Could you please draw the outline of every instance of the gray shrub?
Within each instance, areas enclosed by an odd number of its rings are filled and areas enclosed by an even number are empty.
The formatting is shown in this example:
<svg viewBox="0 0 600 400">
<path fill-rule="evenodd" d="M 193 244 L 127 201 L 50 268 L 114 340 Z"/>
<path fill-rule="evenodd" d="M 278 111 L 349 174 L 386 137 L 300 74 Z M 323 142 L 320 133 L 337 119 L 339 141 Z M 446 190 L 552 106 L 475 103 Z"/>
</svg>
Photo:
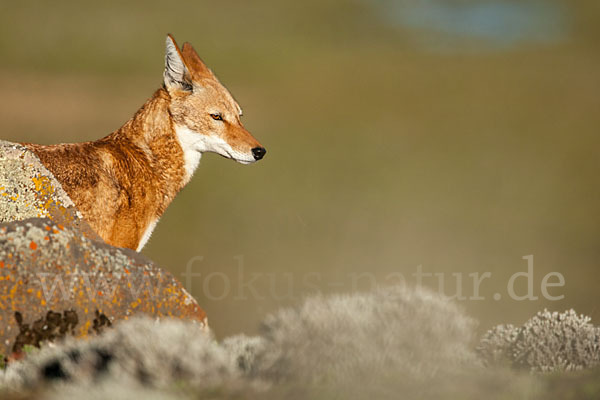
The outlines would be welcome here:
<svg viewBox="0 0 600 400">
<path fill-rule="evenodd" d="M 561 313 L 545 310 L 538 313 L 521 327 L 517 327 L 510 325 L 500 325 L 490 330 L 483 336 L 477 349 L 478 353 L 487 365 L 492 365 L 504 364 L 537 372 L 571 371 L 594 367 L 600 365 L 600 328 L 590 324 L 591 319 L 572 310 Z"/>
<path fill-rule="evenodd" d="M 7 369 L 4 376 L 4 386 L 30 388 L 55 382 L 85 385 L 102 381 L 126 382 L 155 387 L 167 387 L 177 382 L 184 382 L 190 386 L 208 388 L 227 383 L 234 383 L 239 377 L 239 370 L 235 365 L 232 356 L 198 325 L 177 320 L 166 320 L 160 323 L 150 318 L 136 318 L 116 324 L 114 329 L 108 330 L 100 336 L 85 340 L 71 339 L 57 346 L 47 346 L 27 357 L 24 361 L 11 364 Z"/>
<path fill-rule="evenodd" d="M 253 374 L 274 381 L 290 379 L 312 382 L 327 382 L 381 377 L 391 373 L 416 379 L 427 379 L 436 375 L 439 370 L 448 370 L 462 364 L 475 362 L 471 349 L 475 322 L 464 314 L 459 307 L 428 291 L 390 288 L 368 293 L 347 295 L 319 296 L 308 298 L 300 307 L 281 310 L 266 318 L 262 325 L 262 335 L 264 342 L 254 364 Z"/>
</svg>

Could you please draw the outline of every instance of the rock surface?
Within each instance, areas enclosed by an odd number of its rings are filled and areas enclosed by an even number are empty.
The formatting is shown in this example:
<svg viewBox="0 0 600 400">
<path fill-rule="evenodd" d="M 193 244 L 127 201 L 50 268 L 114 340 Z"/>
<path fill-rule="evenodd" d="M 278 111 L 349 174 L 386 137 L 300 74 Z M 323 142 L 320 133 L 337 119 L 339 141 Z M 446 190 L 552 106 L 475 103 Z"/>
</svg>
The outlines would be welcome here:
<svg viewBox="0 0 600 400">
<path fill-rule="evenodd" d="M 5 222 L 38 217 L 45 217 L 65 226 L 73 226 L 90 239 L 101 240 L 98 236 L 86 222 L 82 220 L 79 212 L 60 184 L 52 174 L 40 161 L 35 154 L 20 144 L 0 140 L 0 222 Z"/>
<path fill-rule="evenodd" d="M 66 227 L 47 218 L 33 218 L 25 220 L 0 224 L 0 354 L 7 355 L 20 352 L 24 345 L 36 345 L 67 335 L 81 337 L 100 332 L 117 320 L 127 319 L 134 315 L 148 315 L 152 317 L 174 317 L 196 321 L 206 329 L 206 315 L 193 298 L 174 277 L 140 254 L 128 249 L 116 248 L 102 242 L 90 240 L 71 227 Z"/>
</svg>

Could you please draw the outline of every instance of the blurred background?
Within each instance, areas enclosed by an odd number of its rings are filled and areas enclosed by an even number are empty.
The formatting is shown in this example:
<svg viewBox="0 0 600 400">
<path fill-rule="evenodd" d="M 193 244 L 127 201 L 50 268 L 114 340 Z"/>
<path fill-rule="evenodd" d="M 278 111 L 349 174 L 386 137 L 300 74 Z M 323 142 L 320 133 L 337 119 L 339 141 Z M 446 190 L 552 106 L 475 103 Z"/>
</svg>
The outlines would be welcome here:
<svg viewBox="0 0 600 400">
<path fill-rule="evenodd" d="M 183 190 L 164 215 L 143 253 L 184 281 L 209 315 L 209 323 L 219 337 L 239 332 L 254 333 L 265 314 L 315 292 L 347 292 L 401 281 L 414 285 L 417 270 L 438 275 L 423 278 L 423 284 L 452 296 L 462 290 L 464 308 L 481 322 L 481 331 L 499 323 L 522 323 L 539 309 L 563 310 L 572 307 L 598 321 L 600 297 L 600 156 L 600 4 L 595 0 L 419 0 L 198 1 L 118 1 L 89 2 L 59 1 L 0 2 L 0 128 L 6 141 L 49 143 L 97 140 L 123 125 L 162 82 L 165 33 L 171 32 L 179 42 L 189 41 L 243 106 L 245 126 L 269 149 L 264 161 L 246 167 L 212 154 L 204 157 L 191 183 Z M 507 284 L 513 274 L 527 271 L 526 255 L 534 255 L 532 287 L 537 300 L 517 301 L 508 297 Z M 565 297 L 557 302 L 542 298 L 541 281 L 551 271 L 564 275 L 564 287 L 550 288 L 550 295 Z M 476 301 L 471 273 L 492 274 L 482 282 Z M 528 287 L 525 277 L 515 283 L 516 294 L 526 294 Z"/>
</svg>

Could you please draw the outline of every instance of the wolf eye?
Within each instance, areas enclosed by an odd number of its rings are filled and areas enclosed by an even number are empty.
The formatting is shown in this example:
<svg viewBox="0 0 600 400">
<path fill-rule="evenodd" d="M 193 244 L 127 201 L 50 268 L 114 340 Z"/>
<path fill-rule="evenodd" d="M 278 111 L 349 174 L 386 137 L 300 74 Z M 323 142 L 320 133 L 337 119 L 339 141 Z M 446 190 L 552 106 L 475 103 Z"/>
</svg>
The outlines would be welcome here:
<svg viewBox="0 0 600 400">
<path fill-rule="evenodd" d="M 212 119 L 219 121 L 222 121 L 223 119 L 221 115 L 222 114 L 216 113 L 212 113 L 209 115 L 213 118 Z"/>
</svg>

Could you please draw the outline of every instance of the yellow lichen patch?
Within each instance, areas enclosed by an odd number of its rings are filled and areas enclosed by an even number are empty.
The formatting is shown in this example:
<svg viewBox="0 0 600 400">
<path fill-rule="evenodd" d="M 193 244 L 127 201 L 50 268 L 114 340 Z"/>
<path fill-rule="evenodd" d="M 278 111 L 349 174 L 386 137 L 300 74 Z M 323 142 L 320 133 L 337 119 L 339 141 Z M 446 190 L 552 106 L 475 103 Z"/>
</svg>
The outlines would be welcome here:
<svg viewBox="0 0 600 400">
<path fill-rule="evenodd" d="M 11 288 L 10 293 L 10 298 L 13 299 L 14 299 L 14 297 L 17 291 L 18 287 L 18 285 L 15 285 Z"/>
<path fill-rule="evenodd" d="M 53 194 L 55 190 L 51 183 L 50 179 L 46 176 L 40 176 L 36 177 L 31 178 L 33 182 L 35 185 L 35 190 L 41 194 L 45 195 L 49 195 Z"/>
<path fill-rule="evenodd" d="M 31 179 L 35 186 L 35 193 L 38 201 L 35 207 L 40 213 L 52 219 L 57 218 L 70 224 L 74 221 L 74 217 L 61 203 L 56 201 L 56 188 L 53 186 L 50 177 L 39 175 L 31 178 Z"/>
</svg>

